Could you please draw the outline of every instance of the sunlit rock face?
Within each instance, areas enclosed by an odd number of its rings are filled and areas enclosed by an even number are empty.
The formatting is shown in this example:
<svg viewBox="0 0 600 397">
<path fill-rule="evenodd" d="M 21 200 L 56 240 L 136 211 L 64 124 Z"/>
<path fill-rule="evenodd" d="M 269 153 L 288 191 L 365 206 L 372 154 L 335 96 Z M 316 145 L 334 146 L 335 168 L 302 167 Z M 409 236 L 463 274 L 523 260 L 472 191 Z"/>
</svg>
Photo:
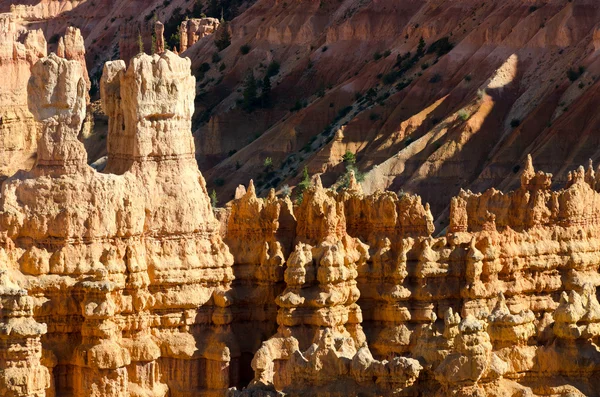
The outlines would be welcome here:
<svg viewBox="0 0 600 397">
<path fill-rule="evenodd" d="M 27 108 L 40 129 L 35 166 L 3 181 L 0 192 L 0 395 L 13 397 L 80 396 L 106 397 L 275 396 L 423 395 L 448 396 L 591 396 L 598 390 L 600 317 L 598 298 L 600 177 L 591 166 L 572 171 L 563 190 L 551 190 L 553 176 L 535 170 L 531 156 L 524 165 L 519 189 L 506 193 L 493 189 L 477 194 L 465 190 L 451 200 L 448 229 L 436 234 L 430 208 L 419 196 L 386 192 L 365 193 L 351 173 L 347 187 L 339 192 L 324 188 L 318 176 L 295 204 L 287 197 L 258 197 L 253 183 L 237 189 L 235 199 L 217 211 L 212 207 L 205 182 L 197 166 L 191 127 L 195 93 L 189 60 L 168 51 L 153 55 L 139 54 L 128 63 L 113 60 L 105 65 L 100 87 L 103 109 L 109 118 L 108 159 L 103 174 L 88 166 L 84 146 L 77 138 L 87 110 L 87 79 L 79 58 L 67 55 L 45 55 L 28 67 Z"/>
<path fill-rule="evenodd" d="M 67 127 L 73 130 L 75 140 L 79 133 L 85 116 L 85 109 L 78 105 L 64 103 L 64 93 L 54 89 L 63 90 L 75 89 L 80 91 L 80 96 L 71 96 L 74 100 L 83 95 L 84 100 L 89 100 L 88 92 L 90 83 L 86 67 L 84 42 L 79 29 L 72 27 L 67 28 L 64 36 L 59 38 L 57 56 L 53 55 L 45 61 L 53 65 L 53 72 L 45 73 L 42 69 L 34 73 L 33 68 L 41 68 L 39 60 L 47 55 L 47 42 L 41 30 L 28 30 L 20 25 L 21 21 L 12 14 L 0 14 L 0 71 L 4 79 L 0 89 L 0 181 L 20 170 L 30 170 L 38 157 L 38 144 L 49 144 L 47 133 L 45 139 L 38 141 L 44 130 L 49 129 L 53 118 L 55 129 Z M 56 87 L 56 81 L 31 81 L 37 78 L 43 80 L 53 78 L 66 79 L 67 83 Z M 65 120 L 64 111 L 78 113 L 74 120 Z M 62 58 L 77 61 L 79 65 L 59 63 Z M 53 95 L 57 98 L 41 100 L 40 95 Z M 73 73 L 82 75 L 84 84 L 79 86 L 79 80 Z M 46 90 L 40 87 L 47 84 Z"/>
<path fill-rule="evenodd" d="M 33 318 L 48 327 L 41 344 L 55 357 L 49 368 L 56 382 L 47 385 L 47 394 L 70 392 L 74 395 L 109 396 L 194 394 L 204 390 L 225 391 L 233 381 L 226 369 L 237 350 L 228 324 L 232 321 L 231 306 L 232 257 L 219 234 L 203 179 L 193 159 L 194 148 L 189 126 L 194 83 L 189 71 L 189 61 L 166 52 L 160 56 L 140 55 L 132 60 L 128 69 L 120 62 L 118 81 L 113 79 L 110 93 L 122 99 L 113 110 L 115 115 L 124 114 L 122 130 L 110 134 L 108 169 L 118 169 L 122 175 L 97 173 L 86 164 L 84 147 L 75 137 L 85 111 L 85 79 L 80 64 L 52 55 L 34 66 L 29 92 L 33 112 L 44 126 L 38 149 L 38 162 L 30 173 L 10 178 L 3 184 L 0 215 L 2 228 L 2 265 L 19 286 L 31 295 L 36 303 Z M 110 143 L 124 138 L 122 152 L 114 152 Z"/>
<path fill-rule="evenodd" d="M 27 88 L 32 66 L 41 58 L 47 54 L 45 37 L 41 31 L 27 31 L 19 26 L 14 16 L 10 14 L 1 14 L 0 19 L 0 73 L 4 79 L 0 87 L 0 181 L 20 169 L 32 167 L 35 160 L 36 145 L 39 137 L 39 131 L 38 126 L 28 107 Z"/>
</svg>

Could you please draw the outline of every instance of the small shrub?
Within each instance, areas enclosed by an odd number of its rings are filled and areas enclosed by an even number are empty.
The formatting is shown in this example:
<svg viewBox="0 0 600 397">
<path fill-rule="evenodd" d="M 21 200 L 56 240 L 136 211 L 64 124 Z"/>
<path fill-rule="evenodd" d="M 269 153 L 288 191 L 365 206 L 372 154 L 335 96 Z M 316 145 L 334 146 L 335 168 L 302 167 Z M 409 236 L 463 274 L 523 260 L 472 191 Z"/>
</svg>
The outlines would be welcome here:
<svg viewBox="0 0 600 397">
<path fill-rule="evenodd" d="M 322 52 L 326 52 L 328 50 L 328 46 L 323 46 L 321 50 Z"/>
<path fill-rule="evenodd" d="M 392 71 L 382 76 L 382 83 L 386 85 L 388 85 L 392 84 L 397 80 L 398 76 L 398 74 L 394 71 Z"/>
<path fill-rule="evenodd" d="M 240 53 L 243 55 L 245 55 L 249 53 L 251 49 L 250 45 L 249 44 L 245 44 L 240 47 Z"/>
<path fill-rule="evenodd" d="M 431 83 L 437 83 L 441 81 L 442 80 L 442 76 L 438 73 L 435 73 L 431 78 L 429 81 Z"/>
<path fill-rule="evenodd" d="M 403 90 L 405 88 L 411 84 L 412 80 L 404 80 L 402 81 L 396 85 L 396 89 L 399 91 Z"/>
<path fill-rule="evenodd" d="M 428 54 L 435 53 L 440 57 L 446 54 L 452 50 L 454 46 L 449 40 L 449 37 L 444 37 L 431 44 L 431 46 L 429 47 L 427 52 Z"/>
<path fill-rule="evenodd" d="M 463 109 L 459 111 L 458 114 L 459 119 L 463 121 L 467 121 L 468 120 L 470 116 L 468 112 L 465 110 Z"/>
<path fill-rule="evenodd" d="M 511 119 L 510 125 L 512 128 L 516 128 L 520 125 L 521 121 L 518 119 L 513 119 L 512 121 Z"/>
<path fill-rule="evenodd" d="M 289 185 L 287 184 L 283 186 L 281 192 L 282 196 L 285 198 L 289 197 L 291 194 L 291 189 Z"/>
<path fill-rule="evenodd" d="M 273 60 L 268 66 L 267 69 L 266 74 L 269 78 L 278 74 L 280 70 L 280 65 L 277 61 Z"/>
<path fill-rule="evenodd" d="M 273 161 L 271 157 L 267 157 L 264 161 L 264 164 L 263 164 L 266 169 L 271 169 L 273 166 Z"/>
<path fill-rule="evenodd" d="M 226 181 L 222 178 L 218 178 L 216 179 L 215 180 L 215 184 L 217 187 L 221 187 L 224 186 L 225 182 Z"/>
<path fill-rule="evenodd" d="M 303 177 L 302 181 L 298 184 L 297 188 L 299 193 L 298 195 L 297 202 L 300 203 L 302 202 L 302 198 L 304 191 L 305 191 L 311 186 L 311 182 L 309 173 L 308 172 L 308 168 L 305 166 L 303 170 Z"/>
<path fill-rule="evenodd" d="M 211 202 L 211 206 L 214 208 L 216 208 L 218 203 L 218 200 L 217 195 L 215 190 L 213 189 L 210 196 Z"/>
<path fill-rule="evenodd" d="M 348 114 L 349 114 L 352 109 L 352 106 L 348 106 L 344 108 L 343 108 L 339 111 L 337 117 L 336 115 L 336 120 L 339 120 L 343 118 Z"/>
<path fill-rule="evenodd" d="M 342 158 L 344 163 L 351 165 L 355 164 L 356 162 L 356 158 L 355 154 L 348 150 L 347 150 L 343 156 Z"/>
<path fill-rule="evenodd" d="M 295 104 L 290 110 L 291 112 L 295 112 L 301 110 L 303 108 L 302 103 L 300 100 L 297 100 Z"/>
<path fill-rule="evenodd" d="M 373 113 L 370 114 L 369 117 L 370 120 L 373 121 L 379 120 L 382 117 L 378 114 L 373 112 Z"/>
<path fill-rule="evenodd" d="M 586 70 L 585 67 L 581 66 L 578 66 L 580 67 L 576 70 L 572 68 L 570 68 L 567 72 L 567 76 L 571 82 L 573 82 L 580 78 Z"/>
<path fill-rule="evenodd" d="M 470 82 L 472 80 L 472 76 L 469 74 L 467 74 L 464 78 L 464 79 L 466 82 Z"/>
<path fill-rule="evenodd" d="M 373 56 L 373 59 L 376 61 L 382 58 L 382 54 L 378 52 L 375 52 Z"/>
</svg>

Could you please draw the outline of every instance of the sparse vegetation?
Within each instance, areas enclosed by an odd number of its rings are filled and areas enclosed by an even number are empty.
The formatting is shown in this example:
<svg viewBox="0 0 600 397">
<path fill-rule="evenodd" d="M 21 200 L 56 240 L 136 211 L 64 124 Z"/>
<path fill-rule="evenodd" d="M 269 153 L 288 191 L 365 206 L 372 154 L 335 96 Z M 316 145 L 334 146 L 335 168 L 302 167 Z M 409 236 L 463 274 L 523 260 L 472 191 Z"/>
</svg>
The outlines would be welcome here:
<svg viewBox="0 0 600 397">
<path fill-rule="evenodd" d="M 249 44 L 245 44 L 240 47 L 240 53 L 243 55 L 245 55 L 249 53 L 251 49 L 250 45 Z"/>
<path fill-rule="evenodd" d="M 215 190 L 213 189 L 210 196 L 211 204 L 212 207 L 215 208 L 217 207 L 218 201 L 217 195 Z"/>
<path fill-rule="evenodd" d="M 311 185 L 310 175 L 309 175 L 307 166 L 305 166 L 303 170 L 303 176 L 302 181 L 298 184 L 297 188 L 298 192 L 297 201 L 298 204 L 302 203 L 303 195 L 304 193 Z"/>
<path fill-rule="evenodd" d="M 586 70 L 584 66 L 578 66 L 580 67 L 576 70 L 572 68 L 570 68 L 567 72 L 567 76 L 571 82 L 574 82 L 580 78 Z"/>
<path fill-rule="evenodd" d="M 272 77 L 278 74 L 280 70 L 280 64 L 276 61 L 274 60 L 269 63 L 269 64 L 266 71 L 266 75 L 269 77 Z"/>
<path fill-rule="evenodd" d="M 440 57 L 446 54 L 451 51 L 455 46 L 449 41 L 449 37 L 446 36 L 438 40 L 431 44 L 427 51 L 428 54 L 435 53 Z"/>
<path fill-rule="evenodd" d="M 431 78 L 429 81 L 431 83 L 437 83 L 441 81 L 442 80 L 442 76 L 438 73 L 435 73 Z"/>
<path fill-rule="evenodd" d="M 356 158 L 355 154 L 348 150 L 347 150 L 343 156 L 342 158 L 344 163 L 348 164 L 352 164 L 352 165 L 356 163 Z"/>
<path fill-rule="evenodd" d="M 144 46 L 143 39 L 140 31 L 138 34 L 138 43 L 139 53 L 144 53 Z"/>
<path fill-rule="evenodd" d="M 214 43 L 218 50 L 222 51 L 226 48 L 231 44 L 231 36 L 229 32 L 229 27 L 227 22 L 223 22 L 220 26 L 218 31 L 218 35 L 215 39 Z"/>
<path fill-rule="evenodd" d="M 520 125 L 521 121 L 520 120 L 515 118 L 511 120 L 510 125 L 512 128 L 516 128 Z"/>
<path fill-rule="evenodd" d="M 267 157 L 264 161 L 264 163 L 263 164 L 266 170 L 271 170 L 273 167 L 273 161 L 271 157 Z"/>
<path fill-rule="evenodd" d="M 336 184 L 338 190 L 343 189 L 349 187 L 350 182 L 352 173 L 354 173 L 355 178 L 358 183 L 364 181 L 364 174 L 357 169 L 356 164 L 356 158 L 355 154 L 350 151 L 346 151 L 343 157 L 343 161 L 346 166 L 346 171 L 339 179 Z"/>
<path fill-rule="evenodd" d="M 295 112 L 300 110 L 306 106 L 306 103 L 300 100 L 298 100 L 294 103 L 296 104 L 290 109 L 291 112 Z"/>
<path fill-rule="evenodd" d="M 469 119 L 470 115 L 465 109 L 463 109 L 459 111 L 458 114 L 459 119 L 463 121 L 467 121 Z"/>
<path fill-rule="evenodd" d="M 249 71 L 245 80 L 244 83 L 243 97 L 242 104 L 243 109 L 248 112 L 252 112 L 257 102 L 257 87 L 256 80 L 252 71 Z"/>
</svg>

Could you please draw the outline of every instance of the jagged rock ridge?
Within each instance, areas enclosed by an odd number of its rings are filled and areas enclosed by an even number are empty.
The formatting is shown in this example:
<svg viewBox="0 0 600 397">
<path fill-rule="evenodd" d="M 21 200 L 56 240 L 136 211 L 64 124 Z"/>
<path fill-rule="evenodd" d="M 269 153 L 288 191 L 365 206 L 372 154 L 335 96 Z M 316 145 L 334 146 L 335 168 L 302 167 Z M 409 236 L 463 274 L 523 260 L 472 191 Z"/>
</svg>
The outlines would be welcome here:
<svg viewBox="0 0 600 397">
<path fill-rule="evenodd" d="M 298 206 L 271 191 L 267 198 L 257 198 L 254 184 L 239 188 L 235 200 L 215 216 L 203 178 L 195 162 L 191 123 L 195 91 L 189 60 L 168 52 L 151 56 L 139 53 L 127 66 L 122 60 L 106 63 L 101 83 L 103 107 L 110 119 L 105 173 L 100 173 L 87 165 L 85 148 L 77 138 L 86 114 L 86 73 L 80 61 L 51 54 L 32 65 L 28 88 L 28 108 L 42 128 L 34 169 L 11 176 L 2 185 L 0 199 L 0 341 L 5 348 L 0 356 L 0 390 L 4 396 L 35 397 L 61 395 L 105 397 L 138 396 L 263 395 L 370 395 L 417 394 L 447 396 L 559 396 L 594 395 L 598 389 L 600 312 L 597 296 L 599 257 L 600 174 L 591 166 L 573 171 L 564 190 L 551 191 L 551 175 L 535 171 L 530 157 L 521 173 L 521 188 L 507 194 L 491 189 L 479 195 L 464 191 L 452 200 L 447 232 L 435 238 L 432 211 L 418 196 L 385 192 L 365 194 L 352 173 L 347 188 L 339 192 L 324 188 L 318 176 Z"/>
</svg>

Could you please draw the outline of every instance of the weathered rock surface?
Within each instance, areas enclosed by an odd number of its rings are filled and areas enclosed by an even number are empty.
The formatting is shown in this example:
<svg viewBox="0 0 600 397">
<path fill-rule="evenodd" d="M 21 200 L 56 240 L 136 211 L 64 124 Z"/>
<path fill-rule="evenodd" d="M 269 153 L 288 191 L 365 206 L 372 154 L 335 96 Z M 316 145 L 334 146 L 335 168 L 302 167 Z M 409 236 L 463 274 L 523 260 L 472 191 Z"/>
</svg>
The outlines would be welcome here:
<svg viewBox="0 0 600 397">
<path fill-rule="evenodd" d="M 41 58 L 46 56 L 46 42 L 41 31 L 28 31 L 18 25 L 13 16 L 9 14 L 0 14 L 0 72 L 3 77 L 3 81 L 0 85 L 0 181 L 18 170 L 24 168 L 31 168 L 35 160 L 34 156 L 39 135 L 39 131 L 36 121 L 28 109 L 27 94 L 27 88 L 32 66 Z"/>
<path fill-rule="evenodd" d="M 183 52 L 193 45 L 200 39 L 214 33 L 218 28 L 220 24 L 219 20 L 215 18 L 193 18 L 182 22 L 179 29 L 180 37 L 180 52 Z"/>
<path fill-rule="evenodd" d="M 85 106 L 68 102 L 77 100 L 83 94 L 84 100 L 89 101 L 90 82 L 86 68 L 84 41 L 78 28 L 69 27 L 64 36 L 60 38 L 57 51 L 58 56 L 54 55 L 45 60 L 46 66 L 40 66 L 40 59 L 47 55 L 47 43 L 41 30 L 28 30 L 19 25 L 18 21 L 13 14 L 0 14 L 1 35 L 0 40 L 1 56 L 0 69 L 5 79 L 0 88 L 0 181 L 20 170 L 30 170 L 39 154 L 38 143 L 45 146 L 41 153 L 43 157 L 37 159 L 43 162 L 54 161 L 52 153 L 44 153 L 50 150 L 52 135 L 61 134 L 58 130 L 69 129 L 68 140 L 76 140 L 81 130 L 85 116 Z M 62 63 L 63 58 L 78 63 Z M 45 131 L 53 128 L 57 130 L 52 134 Z M 85 151 L 79 155 L 86 162 Z M 61 150 L 68 150 L 69 145 L 63 145 Z M 79 86 L 79 75 L 83 80 L 83 85 Z M 42 134 L 44 139 L 37 142 Z"/>
<path fill-rule="evenodd" d="M 38 162 L 30 173 L 8 179 L 3 185 L 1 198 L 2 266 L 15 274 L 17 284 L 41 301 L 33 316 L 48 328 L 42 342 L 56 356 L 53 393 L 70 391 L 76 396 L 189 395 L 203 391 L 224 392 L 237 374 L 227 371 L 228 363 L 238 354 L 229 325 L 232 320 L 231 306 L 232 257 L 218 233 L 218 223 L 212 213 L 204 181 L 196 166 L 190 127 L 194 84 L 188 61 L 168 52 L 161 56 L 142 55 L 133 59 L 127 70 L 122 62 L 107 65 L 107 70 L 118 70 L 118 77 L 110 81 L 110 94 L 120 98 L 118 114 L 124 114 L 121 134 L 126 140 L 125 150 L 109 157 L 107 168 L 121 170 L 123 175 L 98 174 L 82 160 L 83 145 L 73 138 L 73 131 L 85 110 L 85 83 L 79 63 L 50 55 L 35 66 L 29 91 L 36 104 L 35 113 L 46 126 L 38 150 Z M 40 396 L 26 391 L 18 396 Z M 111 135 L 109 141 L 121 138 Z"/>
<path fill-rule="evenodd" d="M 28 68 L 28 108 L 41 129 L 34 169 L 14 174 L 0 185 L 0 392 L 7 396 L 148 397 L 311 395 L 319 396 L 382 395 L 490 396 L 594 396 L 600 388 L 600 306 L 597 295 L 600 254 L 600 174 L 591 166 L 570 172 L 564 189 L 552 190 L 552 175 L 536 171 L 529 156 L 520 174 L 520 188 L 506 194 L 494 189 L 477 194 L 465 190 L 451 200 L 448 229 L 436 236 L 431 208 L 416 195 L 385 192 L 365 193 L 352 172 L 345 190 L 325 189 L 317 176 L 296 204 L 271 192 L 264 198 L 257 197 L 254 183 L 237 189 L 235 199 L 215 215 L 204 180 L 196 165 L 192 121 L 195 93 L 190 60 L 168 51 L 153 55 L 138 54 L 127 64 L 116 60 L 105 65 L 101 85 L 102 106 L 109 118 L 108 157 L 104 174 L 87 166 L 85 148 L 77 139 L 86 111 L 86 77 L 80 61 L 51 54 Z"/>
</svg>

